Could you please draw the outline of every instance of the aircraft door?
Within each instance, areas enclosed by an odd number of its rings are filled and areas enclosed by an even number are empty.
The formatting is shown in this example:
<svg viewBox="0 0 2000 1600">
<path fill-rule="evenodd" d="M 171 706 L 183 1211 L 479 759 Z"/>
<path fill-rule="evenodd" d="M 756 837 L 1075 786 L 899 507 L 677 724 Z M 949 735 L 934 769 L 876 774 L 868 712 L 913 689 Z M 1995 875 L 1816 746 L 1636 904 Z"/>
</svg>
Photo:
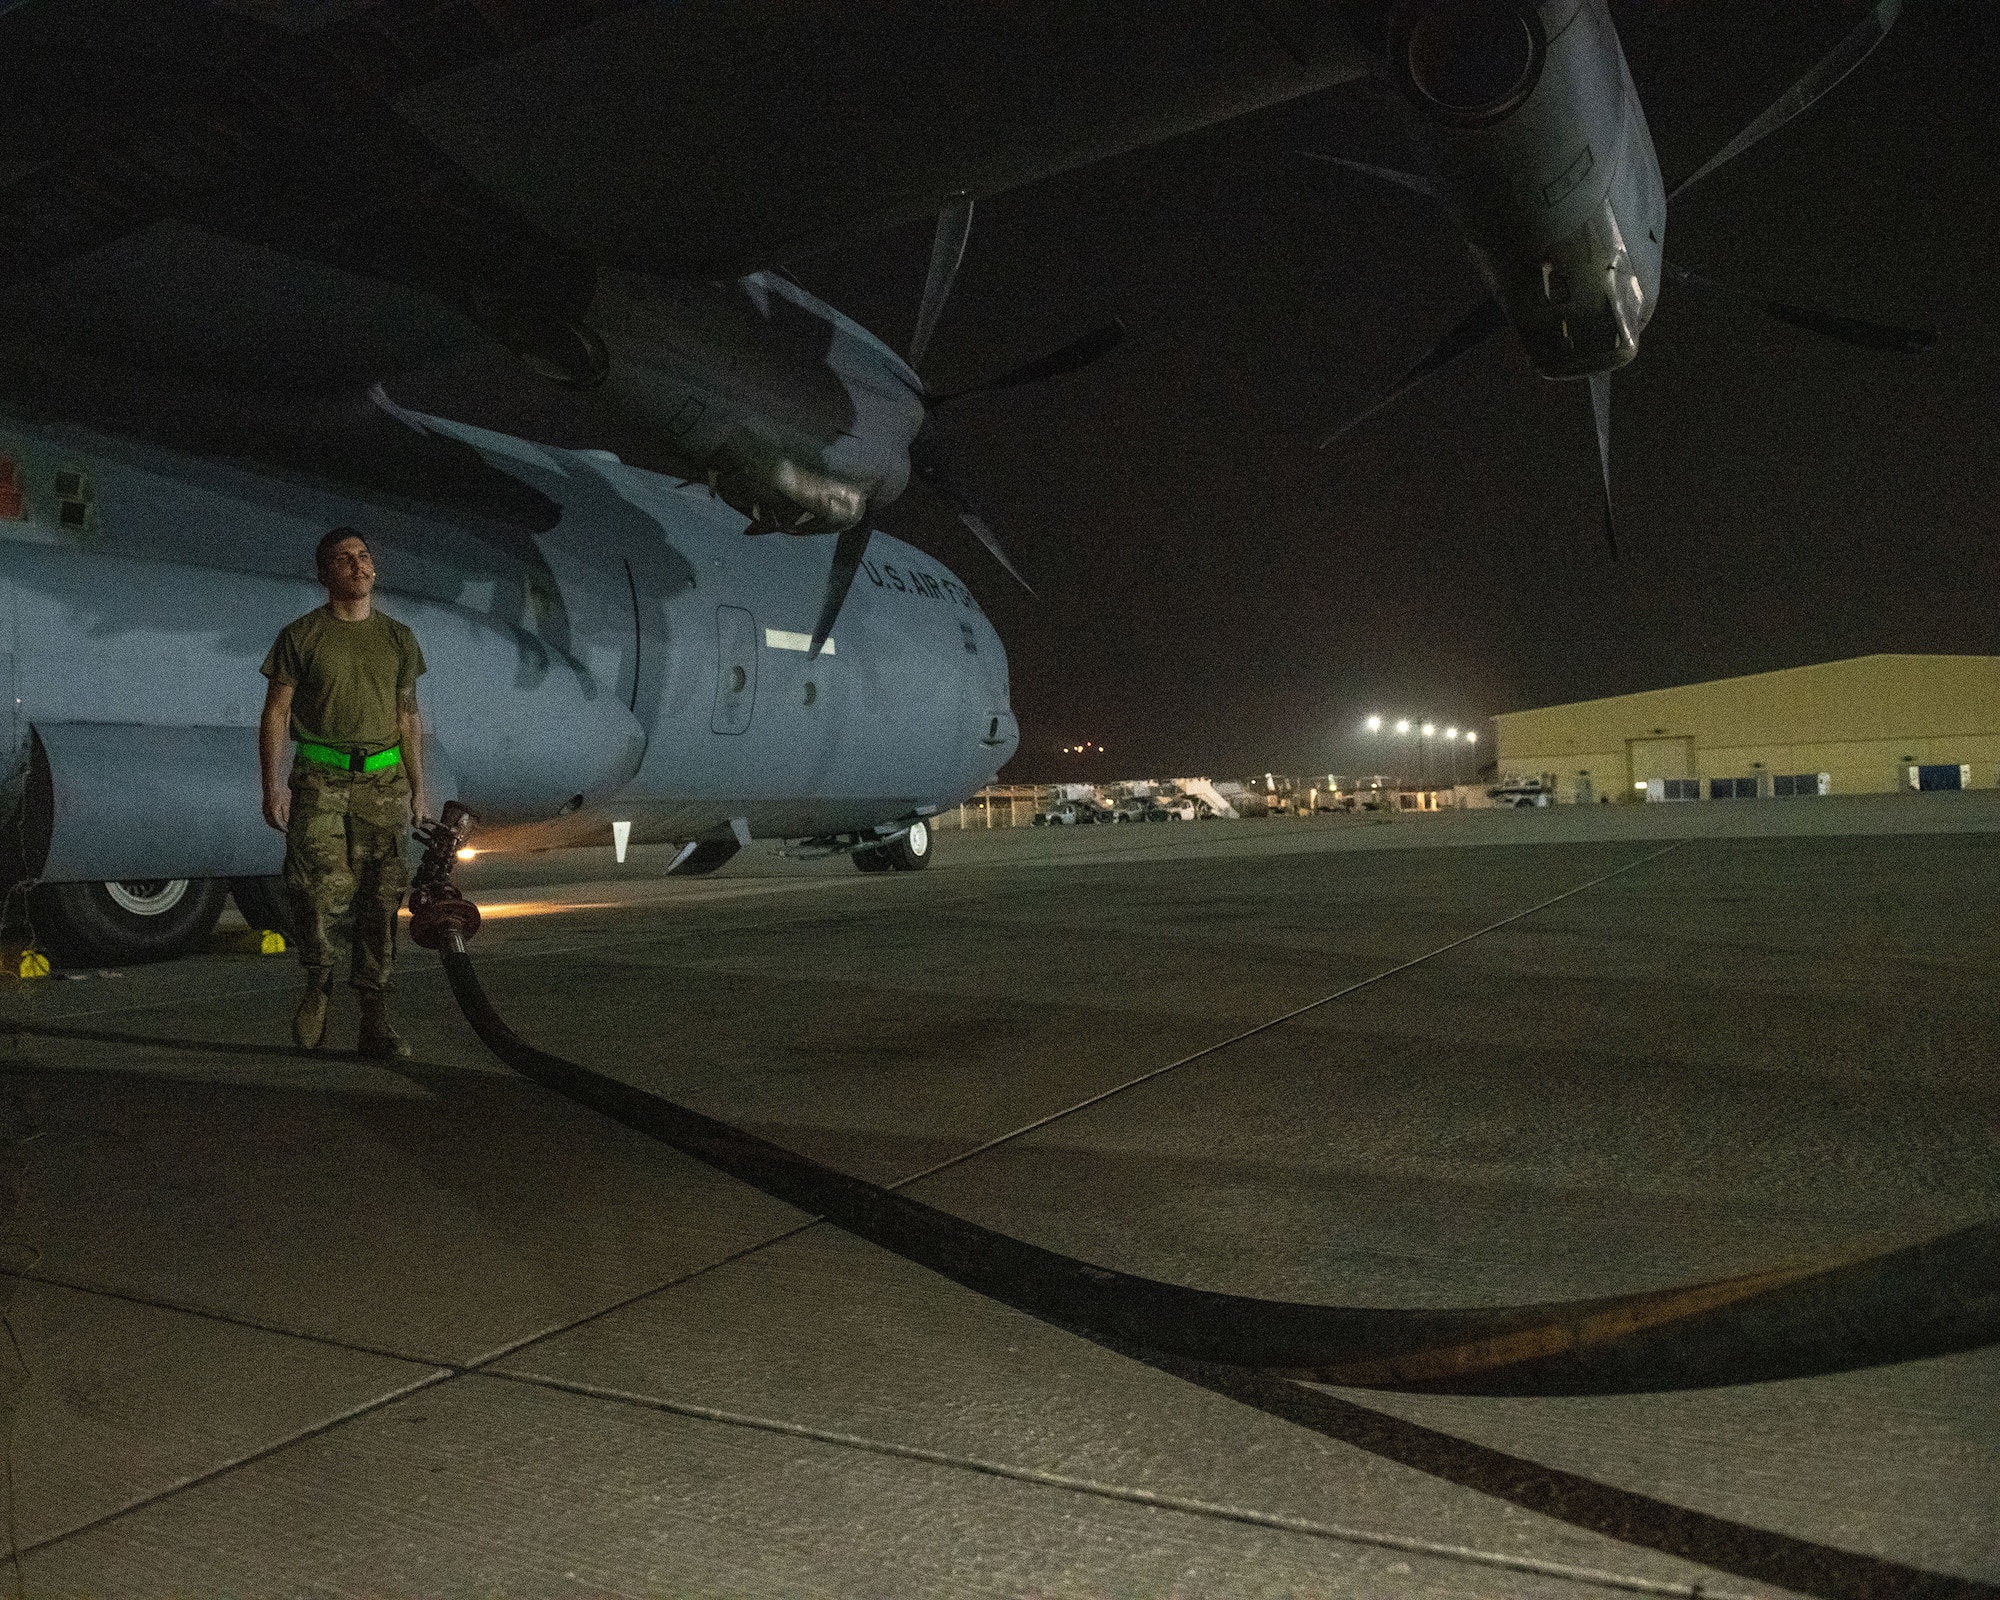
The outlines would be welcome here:
<svg viewBox="0 0 2000 1600">
<path fill-rule="evenodd" d="M 721 735 L 740 735 L 749 729 L 754 707 L 758 657 L 756 630 L 753 616 L 748 610 L 730 606 L 717 607 L 718 660 L 716 689 L 711 719 L 711 731 Z"/>
</svg>

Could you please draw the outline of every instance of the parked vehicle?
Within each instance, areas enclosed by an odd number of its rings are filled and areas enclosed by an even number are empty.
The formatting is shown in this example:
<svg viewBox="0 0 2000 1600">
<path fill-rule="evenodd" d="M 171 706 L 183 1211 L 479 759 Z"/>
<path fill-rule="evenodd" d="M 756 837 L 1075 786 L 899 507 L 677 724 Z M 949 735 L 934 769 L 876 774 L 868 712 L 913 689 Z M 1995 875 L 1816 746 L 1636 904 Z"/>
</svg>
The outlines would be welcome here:
<svg viewBox="0 0 2000 1600">
<path fill-rule="evenodd" d="M 1499 808 L 1541 808 L 1553 804 L 1554 794 L 1538 780 L 1530 779 L 1488 789 L 1487 795 Z"/>
<path fill-rule="evenodd" d="M 1112 808 L 1110 819 L 1113 823 L 1140 822 L 1152 820 L 1151 813 L 1156 809 L 1149 800 L 1143 797 L 1134 796 L 1119 800 Z"/>
<path fill-rule="evenodd" d="M 1160 797 L 1156 803 L 1165 820 L 1190 821 L 1203 819 L 1212 814 L 1212 809 L 1204 803 L 1185 796 Z"/>
<path fill-rule="evenodd" d="M 1068 802 L 1053 808 L 1036 813 L 1031 819 L 1031 824 L 1035 826 L 1075 826 L 1079 821 L 1079 806 L 1074 802 Z"/>
</svg>

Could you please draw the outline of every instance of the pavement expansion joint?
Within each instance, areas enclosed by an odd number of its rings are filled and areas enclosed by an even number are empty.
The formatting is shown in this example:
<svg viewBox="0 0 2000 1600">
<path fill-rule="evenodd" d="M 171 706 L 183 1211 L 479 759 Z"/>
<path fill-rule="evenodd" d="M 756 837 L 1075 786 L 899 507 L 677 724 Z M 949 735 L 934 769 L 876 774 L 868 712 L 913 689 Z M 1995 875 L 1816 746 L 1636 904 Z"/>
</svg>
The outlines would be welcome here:
<svg viewBox="0 0 2000 1600">
<path fill-rule="evenodd" d="M 1696 1582 L 1665 1581 L 1378 1530 L 1354 1527 L 1052 1471 L 1040 1468 L 814 1426 L 809 1424 L 538 1375 L 499 1371 L 481 1376 L 624 1406 L 788 1437 L 1175 1513 L 1253 1526 L 1310 1537 L 1549 1577 L 1617 1591 L 1710 1600 L 1761 1600 L 1757 1594 Z"/>
<path fill-rule="evenodd" d="M 463 1364 L 352 1340 L 237 1313 L 224 1312 L 155 1295 L 138 1293 L 72 1279 L 37 1268 L 0 1267 L 0 1277 L 42 1284 L 66 1290 L 327 1347 L 452 1373 L 471 1369 Z"/>
<path fill-rule="evenodd" d="M 66 1542 L 281 1453 L 460 1375 L 453 1369 L 439 1368 L 270 1442 L 159 1487 L 78 1524 L 19 1547 L 15 1554 L 16 1560 Z"/>
<path fill-rule="evenodd" d="M 1490 923 L 1481 928 L 1164 1065 L 1152 1069 L 1028 1123 L 885 1187 L 897 1190 L 950 1169 L 1139 1086 L 1267 1032 L 1308 1013 L 1412 969 L 1678 850 L 1688 841 L 1682 839 Z"/>
</svg>

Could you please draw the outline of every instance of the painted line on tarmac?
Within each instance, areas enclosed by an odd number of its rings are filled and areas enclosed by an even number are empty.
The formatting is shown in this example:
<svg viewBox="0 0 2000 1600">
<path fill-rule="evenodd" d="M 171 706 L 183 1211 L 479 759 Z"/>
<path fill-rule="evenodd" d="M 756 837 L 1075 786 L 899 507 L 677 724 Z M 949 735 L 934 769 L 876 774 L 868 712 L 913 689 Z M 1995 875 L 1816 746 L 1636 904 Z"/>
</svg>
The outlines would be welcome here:
<svg viewBox="0 0 2000 1600">
<path fill-rule="evenodd" d="M 1164 1065 L 1152 1069 L 996 1137 L 886 1187 L 896 1191 L 943 1172 L 1160 1077 L 1207 1058 L 1304 1015 L 1416 967 L 1682 848 L 1688 841 L 1680 840 L 1497 920 L 1477 930 Z"/>
</svg>

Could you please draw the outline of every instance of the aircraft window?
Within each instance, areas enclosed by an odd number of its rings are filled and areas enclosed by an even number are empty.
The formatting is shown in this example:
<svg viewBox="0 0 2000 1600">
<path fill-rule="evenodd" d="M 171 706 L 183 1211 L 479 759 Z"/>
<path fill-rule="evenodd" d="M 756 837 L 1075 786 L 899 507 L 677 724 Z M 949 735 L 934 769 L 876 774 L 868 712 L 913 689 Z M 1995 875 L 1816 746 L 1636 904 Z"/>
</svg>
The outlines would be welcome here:
<svg viewBox="0 0 2000 1600">
<path fill-rule="evenodd" d="M 804 686 L 803 698 L 805 705 L 812 705 L 816 699 L 816 684 L 811 681 L 807 681 Z"/>
<path fill-rule="evenodd" d="M 92 531 L 94 494 L 88 475 L 79 469 L 60 469 L 54 476 L 58 524 L 65 529 L 78 532 Z"/>
<path fill-rule="evenodd" d="M 731 668 L 732 680 L 732 690 L 739 693 L 745 688 L 747 681 L 746 671 L 740 664 Z"/>
</svg>

